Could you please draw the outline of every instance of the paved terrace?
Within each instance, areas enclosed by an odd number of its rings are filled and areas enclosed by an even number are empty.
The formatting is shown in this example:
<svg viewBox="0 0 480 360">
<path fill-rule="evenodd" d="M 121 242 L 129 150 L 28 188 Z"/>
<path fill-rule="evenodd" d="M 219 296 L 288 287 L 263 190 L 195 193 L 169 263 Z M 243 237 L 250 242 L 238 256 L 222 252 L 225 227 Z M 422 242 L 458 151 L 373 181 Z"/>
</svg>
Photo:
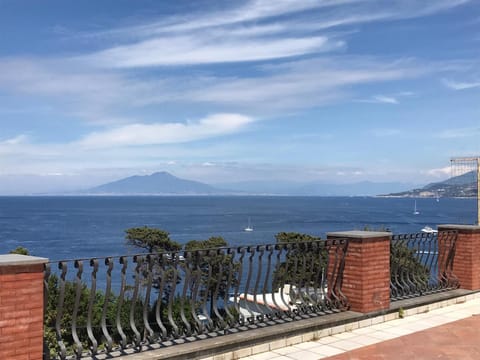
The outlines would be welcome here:
<svg viewBox="0 0 480 360">
<path fill-rule="evenodd" d="M 379 323 L 382 317 L 372 318 L 370 326 L 358 327 L 369 323 L 361 322 L 347 325 L 343 328 L 338 326 L 326 330 L 332 334 L 316 340 L 307 341 L 250 356 L 240 358 L 246 360 L 315 360 L 319 359 L 338 360 L 405 359 L 460 359 L 465 360 L 472 359 L 480 359 L 480 311 L 480 293 L 472 296 L 416 308 L 405 311 L 405 317 Z M 202 360 L 224 360 L 224 354 L 212 357 L 205 358 Z"/>
</svg>

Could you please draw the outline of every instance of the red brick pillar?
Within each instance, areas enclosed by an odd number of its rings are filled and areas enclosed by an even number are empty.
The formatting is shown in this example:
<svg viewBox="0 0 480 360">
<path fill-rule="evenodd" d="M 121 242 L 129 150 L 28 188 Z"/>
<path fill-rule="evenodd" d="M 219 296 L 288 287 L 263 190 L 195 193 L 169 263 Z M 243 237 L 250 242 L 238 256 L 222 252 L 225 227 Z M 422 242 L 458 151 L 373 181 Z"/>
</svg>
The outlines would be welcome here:
<svg viewBox="0 0 480 360">
<path fill-rule="evenodd" d="M 327 234 L 327 238 L 331 239 L 336 238 L 347 238 L 349 242 L 345 263 L 342 291 L 344 295 L 348 298 L 352 311 L 366 313 L 390 308 L 390 247 L 391 233 L 387 232 L 355 231 L 347 231 L 345 232 L 333 232 Z"/>
<path fill-rule="evenodd" d="M 438 228 L 439 232 L 451 230 L 456 230 L 458 234 L 456 242 L 455 255 L 453 261 L 453 267 L 452 271 L 458 280 L 460 285 L 460 288 L 470 290 L 480 290 L 480 226 L 472 225 L 439 225 Z"/>
<path fill-rule="evenodd" d="M 0 255 L 0 359 L 19 360 L 41 360 L 43 356 L 43 316 L 44 306 L 43 283 L 43 273 L 44 265 L 49 259 L 13 254 L 11 255 Z"/>
</svg>

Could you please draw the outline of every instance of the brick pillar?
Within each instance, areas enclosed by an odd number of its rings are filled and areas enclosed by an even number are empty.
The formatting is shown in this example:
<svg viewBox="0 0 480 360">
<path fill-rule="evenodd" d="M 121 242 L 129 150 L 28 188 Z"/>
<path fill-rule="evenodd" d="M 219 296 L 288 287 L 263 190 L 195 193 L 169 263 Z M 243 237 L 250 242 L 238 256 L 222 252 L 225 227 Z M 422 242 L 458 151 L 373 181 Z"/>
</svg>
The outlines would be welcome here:
<svg viewBox="0 0 480 360">
<path fill-rule="evenodd" d="M 480 226 L 472 225 L 439 225 L 438 228 L 439 232 L 443 231 L 454 230 L 458 231 L 458 235 L 456 243 L 455 255 L 453 261 L 453 273 L 458 279 L 460 286 L 460 288 L 470 290 L 480 290 Z"/>
<path fill-rule="evenodd" d="M 49 259 L 20 255 L 12 254 L 10 255 L 0 255 L 0 359 L 23 360 L 41 360 L 43 356 L 43 315 L 44 307 L 43 284 L 43 273 L 44 265 Z"/>
<path fill-rule="evenodd" d="M 349 238 L 349 243 L 345 263 L 342 291 L 344 295 L 348 298 L 352 311 L 366 313 L 379 310 L 388 309 L 390 305 L 390 247 L 391 233 L 387 232 L 355 231 L 347 231 L 345 232 L 333 232 L 327 234 L 327 238 L 331 239 L 336 238 Z"/>
</svg>

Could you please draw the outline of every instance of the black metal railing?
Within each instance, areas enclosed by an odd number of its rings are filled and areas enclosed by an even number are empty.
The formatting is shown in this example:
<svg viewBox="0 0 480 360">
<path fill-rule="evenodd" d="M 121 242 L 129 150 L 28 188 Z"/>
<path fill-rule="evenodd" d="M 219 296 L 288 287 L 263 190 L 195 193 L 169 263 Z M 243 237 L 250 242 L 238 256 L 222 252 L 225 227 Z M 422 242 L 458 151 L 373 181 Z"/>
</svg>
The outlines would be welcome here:
<svg viewBox="0 0 480 360">
<path fill-rule="evenodd" d="M 455 245 L 457 237 L 457 231 L 443 231 L 438 232 L 398 235 L 393 235 L 390 250 L 390 272 L 391 276 L 390 289 L 392 301 L 425 295 L 437 292 L 446 291 L 458 288 L 460 284 L 452 271 L 453 262 L 455 254 Z"/>
<path fill-rule="evenodd" d="M 177 341 L 191 341 L 249 329 L 347 310 L 349 303 L 341 291 L 345 254 L 349 243 L 344 238 L 321 241 L 201 250 L 62 261 L 48 263 L 45 270 L 45 358 L 71 358 L 94 357 L 100 354 L 108 356 L 164 346 Z"/>
</svg>

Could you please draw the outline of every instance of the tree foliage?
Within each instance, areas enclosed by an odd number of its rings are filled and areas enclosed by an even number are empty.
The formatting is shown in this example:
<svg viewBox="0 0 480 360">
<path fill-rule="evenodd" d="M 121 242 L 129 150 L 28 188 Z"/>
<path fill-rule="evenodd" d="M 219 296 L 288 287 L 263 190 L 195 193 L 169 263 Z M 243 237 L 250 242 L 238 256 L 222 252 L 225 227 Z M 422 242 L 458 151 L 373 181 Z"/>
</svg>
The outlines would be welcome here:
<svg viewBox="0 0 480 360">
<path fill-rule="evenodd" d="M 182 246 L 177 242 L 170 239 L 168 232 L 160 229 L 145 226 L 143 227 L 137 227 L 126 229 L 126 239 L 128 244 L 135 247 L 147 250 L 148 253 L 177 251 L 180 250 Z"/>
<path fill-rule="evenodd" d="M 321 238 L 311 235 L 292 232 L 280 232 L 275 236 L 278 244 L 284 244 L 286 253 L 284 260 L 276 265 L 273 278 L 273 290 L 283 287 L 286 284 L 295 285 L 298 289 L 306 286 L 313 287 L 320 287 L 322 284 L 322 278 L 324 270 L 328 261 L 328 254 L 323 242 L 318 242 Z"/>
<path fill-rule="evenodd" d="M 201 290 L 201 294 L 210 304 L 210 316 L 213 316 L 214 306 L 214 301 L 218 298 L 225 297 L 228 292 L 230 287 L 235 285 L 237 281 L 239 264 L 233 262 L 233 256 L 217 249 L 228 246 L 228 243 L 221 237 L 210 237 L 209 239 L 201 241 L 195 240 L 188 242 L 185 246 L 185 251 L 196 251 L 190 262 L 185 266 L 190 266 L 193 277 L 197 283 L 192 282 L 191 287 L 198 285 Z"/>
<path fill-rule="evenodd" d="M 416 254 L 416 250 L 409 247 L 405 244 L 398 243 L 391 246 L 390 259 L 390 275 L 392 283 L 397 284 L 403 284 L 407 283 L 407 278 L 409 283 L 414 284 L 417 290 L 427 287 L 430 275 L 429 268 L 421 262 L 419 258 Z"/>
<path fill-rule="evenodd" d="M 9 253 L 12 254 L 29 255 L 29 251 L 25 247 L 19 246 L 15 249 L 10 251 Z"/>
<path fill-rule="evenodd" d="M 52 355 L 59 351 L 58 339 L 62 341 L 70 354 L 76 347 L 72 330 L 72 325 L 76 300 L 78 295 L 78 309 L 76 315 L 76 323 L 77 335 L 84 351 L 91 345 L 87 331 L 87 321 L 90 299 L 93 295 L 92 320 L 92 333 L 96 340 L 106 339 L 100 326 L 105 302 L 106 310 L 105 316 L 107 328 L 114 344 L 119 344 L 122 340 L 116 325 L 117 311 L 120 315 L 120 324 L 127 338 L 132 339 L 134 335 L 129 325 L 129 316 L 133 301 L 128 294 L 120 301 L 119 297 L 112 293 L 107 297 L 103 291 L 98 290 L 93 294 L 88 286 L 84 283 L 78 283 L 71 281 L 64 281 L 64 298 L 63 303 L 59 302 L 61 291 L 60 279 L 55 273 L 48 277 L 47 288 L 48 294 L 44 325 L 45 333 L 45 338 Z M 134 309 L 135 317 L 140 319 L 142 312 L 142 303 L 136 302 Z M 61 340 L 55 330 L 57 318 L 60 314 Z M 142 325 L 139 323 L 139 330 L 143 331 Z"/>
</svg>

